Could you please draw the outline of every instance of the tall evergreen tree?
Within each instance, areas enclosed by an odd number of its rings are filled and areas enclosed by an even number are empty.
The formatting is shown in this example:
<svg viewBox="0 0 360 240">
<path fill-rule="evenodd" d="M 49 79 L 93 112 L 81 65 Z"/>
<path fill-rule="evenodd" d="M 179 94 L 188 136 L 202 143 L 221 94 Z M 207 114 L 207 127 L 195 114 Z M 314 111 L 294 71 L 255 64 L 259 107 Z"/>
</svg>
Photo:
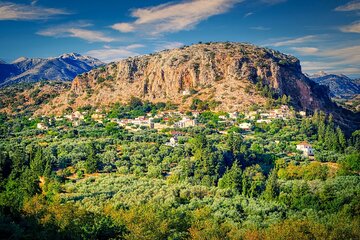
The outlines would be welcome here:
<svg viewBox="0 0 360 240">
<path fill-rule="evenodd" d="M 274 199 L 278 196 L 279 190 L 278 179 L 277 172 L 274 168 L 270 173 L 266 183 L 264 194 L 263 194 L 265 199 L 269 201 Z"/>
<path fill-rule="evenodd" d="M 234 162 L 231 168 L 226 170 L 226 172 L 221 179 L 220 179 L 218 184 L 219 188 L 228 188 L 232 189 L 236 191 L 240 191 L 241 189 L 241 178 L 242 172 L 240 167 L 238 164 L 238 162 Z"/>
<path fill-rule="evenodd" d="M 346 144 L 346 139 L 344 134 L 340 128 L 341 127 L 337 127 L 336 130 L 336 132 L 338 140 L 339 146 L 338 150 L 342 152 L 344 152 L 344 151 L 346 148 L 347 142 Z"/>
<path fill-rule="evenodd" d="M 96 149 L 93 142 L 88 146 L 89 150 L 88 157 L 87 157 L 85 166 L 86 168 L 86 172 L 89 173 L 93 173 L 97 171 L 98 167 L 98 162 L 96 154 Z"/>
</svg>

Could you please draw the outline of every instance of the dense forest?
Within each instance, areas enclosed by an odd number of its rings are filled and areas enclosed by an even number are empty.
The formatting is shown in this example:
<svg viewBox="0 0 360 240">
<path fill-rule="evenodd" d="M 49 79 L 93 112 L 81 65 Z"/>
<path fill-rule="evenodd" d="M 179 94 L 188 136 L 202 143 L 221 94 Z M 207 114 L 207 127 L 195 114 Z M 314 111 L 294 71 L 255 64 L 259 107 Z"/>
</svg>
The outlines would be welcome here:
<svg viewBox="0 0 360 240">
<path fill-rule="evenodd" d="M 15 117 L 4 114 L 0 115 L 0 237 L 6 239 L 360 239 L 360 130 L 347 135 L 333 122 L 332 116 L 318 111 L 307 117 L 296 116 L 287 120 L 277 119 L 267 123 L 253 123 L 252 131 L 243 131 L 237 124 L 246 121 L 241 113 L 232 125 L 221 119 L 227 114 L 205 110 L 199 114 L 199 126 L 175 129 L 170 126 L 159 131 L 144 127 L 125 128 L 109 120 L 113 118 L 134 118 L 148 114 L 155 116 L 159 111 L 172 111 L 177 107 L 167 103 L 149 104 L 133 98 L 128 105 L 115 104 L 111 110 L 103 113 L 107 117 L 101 122 L 95 121 L 90 117 L 96 110 L 90 107 L 79 110 L 86 112 L 84 120 L 76 127 L 67 119 L 56 121 L 51 117 L 31 117 L 22 113 Z M 296 144 L 303 141 L 310 142 L 316 151 L 313 158 L 304 157 L 296 148 Z M 166 144 L 176 130 L 177 145 L 171 146 Z M 39 122 L 46 124 L 46 129 L 37 129 Z"/>
</svg>

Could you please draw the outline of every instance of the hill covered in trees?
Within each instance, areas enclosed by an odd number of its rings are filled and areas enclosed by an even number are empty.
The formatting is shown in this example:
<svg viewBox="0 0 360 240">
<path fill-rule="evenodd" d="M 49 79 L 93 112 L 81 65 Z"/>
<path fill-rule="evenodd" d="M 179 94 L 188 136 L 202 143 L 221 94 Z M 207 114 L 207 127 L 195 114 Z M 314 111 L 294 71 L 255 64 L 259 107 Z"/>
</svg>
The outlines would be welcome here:
<svg viewBox="0 0 360 240">
<path fill-rule="evenodd" d="M 46 116 L 31 118 L 25 115 L 14 118 L 2 113 L 0 121 L 0 233 L 4 238 L 108 239 L 112 238 L 121 239 L 357 239 L 360 235 L 359 195 L 360 191 L 359 165 L 360 133 L 356 130 L 348 138 L 334 122 L 332 116 L 318 111 L 309 116 L 282 106 L 273 106 L 266 109 L 254 106 L 251 112 L 232 114 L 198 109 L 203 108 L 203 102 L 194 100 L 191 111 L 180 113 L 175 106 L 168 103 L 153 104 L 133 98 L 126 104 L 117 103 L 109 110 L 101 110 L 88 106 L 80 108 L 78 112 L 61 117 Z M 305 156 L 296 146 L 305 140 L 315 150 L 315 156 Z M 195 126 L 181 127 L 175 124 L 182 114 L 197 122 Z M 155 127 L 139 125 L 143 116 L 151 117 Z"/>
</svg>

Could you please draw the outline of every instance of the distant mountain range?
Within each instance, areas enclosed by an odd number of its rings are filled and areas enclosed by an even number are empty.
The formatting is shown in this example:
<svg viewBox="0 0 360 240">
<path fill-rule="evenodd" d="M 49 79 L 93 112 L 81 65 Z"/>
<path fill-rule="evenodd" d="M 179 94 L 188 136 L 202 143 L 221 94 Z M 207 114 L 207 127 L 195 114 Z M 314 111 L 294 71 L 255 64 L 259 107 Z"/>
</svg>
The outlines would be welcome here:
<svg viewBox="0 0 360 240">
<path fill-rule="evenodd" d="M 104 63 L 97 59 L 87 56 L 83 56 L 76 53 L 71 53 L 67 54 L 64 54 L 58 57 L 50 58 L 30 58 L 22 57 L 11 63 L 7 63 L 3 61 L 0 61 L 0 87 L 22 82 L 37 82 L 43 80 L 72 80 L 77 75 L 88 71 L 99 66 L 104 65 Z"/>
<path fill-rule="evenodd" d="M 324 72 L 320 72 L 313 75 L 309 75 L 308 77 L 317 83 L 329 87 L 331 97 L 342 98 L 348 99 L 360 94 L 360 79 L 354 80 L 344 75 L 328 74 Z"/>
</svg>

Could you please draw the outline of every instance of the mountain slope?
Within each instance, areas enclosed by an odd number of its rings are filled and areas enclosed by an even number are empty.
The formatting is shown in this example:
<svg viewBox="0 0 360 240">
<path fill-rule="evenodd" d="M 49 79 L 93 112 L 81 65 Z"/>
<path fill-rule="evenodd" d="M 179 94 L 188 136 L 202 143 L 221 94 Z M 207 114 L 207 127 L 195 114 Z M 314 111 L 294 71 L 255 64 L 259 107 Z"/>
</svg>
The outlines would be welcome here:
<svg viewBox="0 0 360 240">
<path fill-rule="evenodd" d="M 347 98 L 352 98 L 356 95 L 360 94 L 360 85 L 355 81 L 344 75 L 329 74 L 322 72 L 320 72 L 320 73 L 309 76 L 312 80 L 322 85 L 329 87 L 331 97 L 342 98 L 349 99 Z"/>
<path fill-rule="evenodd" d="M 70 89 L 71 83 L 63 81 L 51 81 L 47 82 L 41 81 L 43 82 L 31 83 L 21 83 L 8 86 L 0 88 L 0 113 L 6 113 L 11 115 L 21 113 L 32 113 L 41 107 L 52 99 L 64 92 Z"/>
<path fill-rule="evenodd" d="M 179 104 L 182 109 L 189 108 L 193 99 L 197 98 L 202 100 L 216 103 L 216 110 L 233 111 L 245 110 L 254 104 L 265 105 L 267 99 L 259 92 L 259 85 L 263 90 L 270 91 L 279 96 L 285 94 L 292 97 L 291 104 L 297 109 L 307 109 L 312 111 L 319 109 L 333 113 L 336 117 L 345 119 L 342 110 L 330 100 L 327 87 L 316 84 L 302 73 L 299 60 L 294 57 L 269 49 L 257 47 L 249 44 L 235 43 L 210 43 L 208 44 L 198 44 L 178 49 L 168 50 L 153 54 L 125 59 L 88 72 L 78 76 L 74 79 L 70 91 L 62 94 L 52 101 L 52 105 L 57 107 L 46 106 L 37 113 L 52 113 L 59 114 L 69 107 L 75 109 L 83 105 L 104 106 L 109 106 L 116 102 L 126 102 L 133 96 L 154 102 L 170 102 Z"/>
<path fill-rule="evenodd" d="M 72 80 L 77 75 L 88 71 L 96 67 L 103 65 L 103 63 L 97 59 L 74 53 L 69 54 L 64 54 L 58 57 L 54 58 L 40 59 L 42 58 L 29 58 L 21 57 L 10 64 L 4 63 L 0 63 L 0 86 L 8 85 L 21 82 L 36 82 L 42 80 Z"/>
</svg>

